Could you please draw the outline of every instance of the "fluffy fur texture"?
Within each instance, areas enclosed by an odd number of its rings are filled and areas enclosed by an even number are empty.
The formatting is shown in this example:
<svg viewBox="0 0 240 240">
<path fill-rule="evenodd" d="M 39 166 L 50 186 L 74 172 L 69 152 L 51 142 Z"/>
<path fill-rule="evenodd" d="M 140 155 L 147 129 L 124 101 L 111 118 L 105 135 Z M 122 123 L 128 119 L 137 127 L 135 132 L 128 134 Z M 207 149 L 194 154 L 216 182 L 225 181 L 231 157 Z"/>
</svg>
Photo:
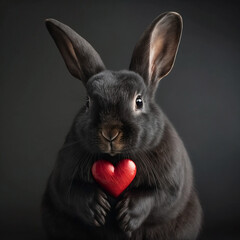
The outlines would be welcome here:
<svg viewBox="0 0 240 240">
<path fill-rule="evenodd" d="M 113 240 L 135 239 L 162 240 L 191 240 L 196 239 L 200 228 L 201 218 L 201 207 L 193 185 L 192 168 L 185 147 L 172 125 L 154 101 L 154 96 L 159 80 L 169 72 L 173 65 L 181 35 L 182 27 L 182 19 L 178 13 L 169 12 L 163 14 L 156 18 L 144 33 L 135 48 L 129 70 L 115 72 L 106 70 L 102 60 L 92 46 L 66 25 L 52 19 L 46 21 L 47 27 L 62 55 L 71 74 L 83 81 L 87 91 L 88 97 L 87 103 L 78 113 L 60 151 L 54 168 L 49 179 L 42 203 L 42 210 L 43 222 L 49 239 L 54 240 L 96 239 Z M 112 197 L 102 190 L 94 180 L 91 174 L 91 168 L 94 162 L 100 159 L 105 159 L 115 164 L 123 158 L 131 158 L 137 166 L 137 175 L 127 189 L 117 198 Z"/>
</svg>

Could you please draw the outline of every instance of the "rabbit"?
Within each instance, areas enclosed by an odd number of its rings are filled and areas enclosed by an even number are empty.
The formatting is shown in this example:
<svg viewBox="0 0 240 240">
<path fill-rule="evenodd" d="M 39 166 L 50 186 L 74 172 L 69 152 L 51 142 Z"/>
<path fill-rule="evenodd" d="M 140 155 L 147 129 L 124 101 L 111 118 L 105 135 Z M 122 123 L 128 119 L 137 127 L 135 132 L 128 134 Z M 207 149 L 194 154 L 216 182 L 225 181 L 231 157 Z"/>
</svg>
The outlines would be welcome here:
<svg viewBox="0 0 240 240">
<path fill-rule="evenodd" d="M 61 54 L 70 73 L 75 77 L 81 80 L 87 92 L 86 102 L 76 116 L 63 145 L 59 152 L 54 168 L 48 180 L 41 204 L 42 220 L 48 239 L 55 240 L 86 240 L 96 239 L 113 240 L 191 240 L 196 239 L 201 228 L 202 216 L 202 208 L 193 181 L 193 170 L 186 150 L 182 141 L 171 123 L 155 101 L 155 94 L 160 80 L 169 73 L 173 66 L 178 48 L 182 32 L 182 18 L 177 12 L 167 12 L 160 15 L 151 23 L 135 46 L 130 64 L 129 70 L 112 71 L 107 70 L 99 55 L 87 41 L 66 25 L 54 19 L 46 19 L 46 27 L 54 40 Z M 130 159 L 136 164 L 137 170 L 136 176 L 130 184 L 118 197 L 114 197 L 106 191 L 94 180 L 91 170 L 94 163 L 100 159 L 104 159 L 115 165 L 125 158 Z"/>
</svg>

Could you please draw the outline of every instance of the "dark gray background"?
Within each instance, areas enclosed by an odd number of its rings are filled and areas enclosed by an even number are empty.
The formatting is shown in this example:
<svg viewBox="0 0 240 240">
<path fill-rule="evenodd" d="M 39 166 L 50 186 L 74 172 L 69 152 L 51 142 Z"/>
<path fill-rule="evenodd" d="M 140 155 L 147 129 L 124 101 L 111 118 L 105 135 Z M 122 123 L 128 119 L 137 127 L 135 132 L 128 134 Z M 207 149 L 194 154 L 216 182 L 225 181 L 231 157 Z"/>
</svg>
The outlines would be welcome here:
<svg viewBox="0 0 240 240">
<path fill-rule="evenodd" d="M 87 1 L 0 1 L 0 155 L 0 239 L 44 239 L 41 227 L 39 204 L 46 182 L 54 163 L 56 155 L 63 142 L 74 116 L 85 99 L 85 92 L 82 83 L 69 74 L 59 53 L 44 25 L 44 19 L 49 17 L 57 19 L 69 25 L 90 42 L 99 53 L 109 69 L 118 70 L 128 67 L 133 47 L 146 26 L 159 14 L 166 11 L 177 11 L 183 16 L 184 29 L 181 43 L 175 65 L 170 75 L 161 81 L 157 96 L 157 100 L 175 126 L 187 147 L 194 168 L 196 187 L 199 193 L 205 216 L 202 239 L 239 239 L 240 199 L 240 75 L 239 57 L 240 43 L 239 5 L 237 1 Z"/>
</svg>

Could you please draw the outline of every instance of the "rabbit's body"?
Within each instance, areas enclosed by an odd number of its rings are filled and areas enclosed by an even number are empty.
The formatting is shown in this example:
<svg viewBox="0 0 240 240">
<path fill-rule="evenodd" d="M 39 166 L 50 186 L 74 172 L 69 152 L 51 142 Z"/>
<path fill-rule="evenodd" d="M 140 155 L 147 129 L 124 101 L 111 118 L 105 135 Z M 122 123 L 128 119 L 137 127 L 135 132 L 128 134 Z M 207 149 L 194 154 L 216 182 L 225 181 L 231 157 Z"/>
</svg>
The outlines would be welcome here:
<svg viewBox="0 0 240 240">
<path fill-rule="evenodd" d="M 201 224 L 201 207 L 196 193 L 193 186 L 192 169 L 191 164 L 184 146 L 176 131 L 154 100 L 154 94 L 159 79 L 168 73 L 172 67 L 181 33 L 181 17 L 175 13 L 169 13 L 158 16 L 145 33 L 134 51 L 130 70 L 115 72 L 106 70 L 99 56 L 87 42 L 66 26 L 54 20 L 48 20 L 47 25 L 71 73 L 84 82 L 89 98 L 86 105 L 81 109 L 76 118 L 61 150 L 49 180 L 43 199 L 43 220 L 49 239 L 66 239 L 70 240 L 81 239 L 98 239 L 111 240 L 115 239 L 180 240 L 191 240 L 196 239 Z M 91 169 L 94 162 L 100 159 L 108 160 L 115 165 L 124 158 L 132 159 L 137 167 L 137 175 L 129 186 L 119 197 L 115 198 L 103 191 L 95 181 L 91 173 Z M 162 55 L 159 63 L 159 52 L 154 46 L 159 47 L 159 38 L 166 55 Z M 165 37 L 172 40 L 164 45 Z M 150 57 L 143 62 L 147 52 Z M 162 67 L 157 67 L 156 62 Z"/>
</svg>

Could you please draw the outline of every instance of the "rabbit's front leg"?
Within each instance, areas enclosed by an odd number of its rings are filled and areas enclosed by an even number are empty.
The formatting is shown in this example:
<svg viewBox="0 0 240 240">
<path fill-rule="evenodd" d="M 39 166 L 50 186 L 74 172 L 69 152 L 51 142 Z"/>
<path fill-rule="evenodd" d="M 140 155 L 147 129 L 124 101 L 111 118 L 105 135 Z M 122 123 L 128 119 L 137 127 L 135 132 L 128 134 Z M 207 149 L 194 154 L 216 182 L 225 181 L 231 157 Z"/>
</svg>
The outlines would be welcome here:
<svg viewBox="0 0 240 240">
<path fill-rule="evenodd" d="M 75 193 L 72 194 L 70 202 L 71 201 L 72 201 L 70 205 L 74 208 L 76 212 L 78 217 L 82 220 L 89 225 L 96 226 L 101 226 L 105 224 L 105 218 L 107 214 L 107 213 L 110 209 L 110 205 L 107 199 L 107 196 L 103 191 L 96 187 L 90 186 L 92 185 L 88 185 L 86 186 L 78 186 L 78 188 L 77 189 L 75 185 Z"/>
<path fill-rule="evenodd" d="M 118 213 L 117 215 L 117 219 L 119 223 L 119 227 L 130 237 L 132 234 L 132 232 L 139 228 L 144 221 L 146 220 L 154 206 L 154 196 L 152 192 L 146 192 L 148 193 L 141 191 L 142 192 L 134 191 L 128 191 L 118 203 L 116 207 Z"/>
<path fill-rule="evenodd" d="M 71 188 L 71 192 L 72 193 L 68 194 L 64 191 L 57 191 L 57 187 L 54 183 L 51 178 L 42 200 L 42 211 L 43 223 L 46 229 L 47 233 L 49 239 L 76 239 L 71 236 L 78 236 L 82 239 L 91 239 L 89 229 L 93 229 L 95 227 L 99 227 L 105 224 L 105 217 L 110 209 L 110 205 L 107 198 L 106 194 L 96 186 L 92 184 L 84 183 L 86 184 L 72 184 Z M 79 219 L 83 224 L 78 224 L 81 222 L 75 220 Z M 93 228 L 88 228 L 87 225 L 93 227 Z M 61 190 L 65 189 L 61 187 Z"/>
</svg>

